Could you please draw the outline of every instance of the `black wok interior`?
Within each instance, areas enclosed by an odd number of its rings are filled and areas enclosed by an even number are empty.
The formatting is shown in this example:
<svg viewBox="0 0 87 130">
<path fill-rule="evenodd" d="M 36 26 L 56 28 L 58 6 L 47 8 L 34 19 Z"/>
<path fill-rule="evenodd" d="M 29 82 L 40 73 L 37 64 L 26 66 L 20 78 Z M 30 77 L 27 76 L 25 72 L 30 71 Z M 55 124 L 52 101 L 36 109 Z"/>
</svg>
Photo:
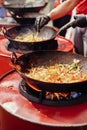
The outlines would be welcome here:
<svg viewBox="0 0 87 130">
<path fill-rule="evenodd" d="M 37 33 L 35 28 L 34 25 L 24 25 L 22 26 L 17 26 L 10 29 L 6 31 L 5 36 L 9 39 L 13 40 L 17 37 L 15 36 L 22 36 L 23 37 L 30 34 L 36 35 L 36 33 Z M 54 35 L 55 37 L 57 32 L 54 28 L 50 27 L 46 27 L 48 26 L 44 27 L 40 30 L 40 33 L 38 33 L 38 37 L 45 38 L 46 39 L 50 39 L 54 38 Z"/>
<path fill-rule="evenodd" d="M 86 73 L 87 71 L 87 58 L 84 57 L 80 55 L 69 52 L 65 52 L 53 51 L 37 51 L 35 52 L 29 53 L 24 55 L 17 59 L 15 63 L 13 64 L 15 65 L 19 65 L 21 67 L 21 71 L 20 69 L 19 71 L 17 67 L 16 69 L 18 72 L 24 79 L 26 83 L 30 83 L 30 84 L 38 86 L 38 88 L 42 90 L 55 92 L 56 91 L 64 92 L 68 92 L 72 90 L 73 91 L 86 91 L 87 87 L 87 81 L 80 82 L 74 83 L 54 83 L 44 82 L 32 79 L 31 78 L 26 76 L 25 73 L 27 73 L 27 69 L 37 66 L 48 66 L 53 65 L 57 63 L 60 64 L 58 63 L 65 64 L 71 64 L 73 61 L 73 59 L 77 59 L 80 60 L 80 64 L 84 67 L 82 67 L 82 71 Z M 29 74 L 29 71 L 28 72 Z"/>
<path fill-rule="evenodd" d="M 25 73 L 28 67 L 32 68 L 30 67 L 43 66 L 41 65 L 45 66 L 49 66 L 53 65 L 57 63 L 58 64 L 72 64 L 73 60 L 76 59 L 80 60 L 80 65 L 83 66 L 82 69 L 82 71 L 87 72 L 87 58 L 84 57 L 80 55 L 71 53 L 72 52 L 68 52 L 54 51 L 34 51 L 36 52 L 32 52 L 24 55 L 17 59 L 19 60 L 17 61 L 21 61 L 19 62 L 20 64 L 22 60 L 23 65 L 22 63 L 22 67 L 21 65 L 23 72 L 25 68 Z M 24 66 L 28 65 L 27 66 L 27 67 Z"/>
</svg>

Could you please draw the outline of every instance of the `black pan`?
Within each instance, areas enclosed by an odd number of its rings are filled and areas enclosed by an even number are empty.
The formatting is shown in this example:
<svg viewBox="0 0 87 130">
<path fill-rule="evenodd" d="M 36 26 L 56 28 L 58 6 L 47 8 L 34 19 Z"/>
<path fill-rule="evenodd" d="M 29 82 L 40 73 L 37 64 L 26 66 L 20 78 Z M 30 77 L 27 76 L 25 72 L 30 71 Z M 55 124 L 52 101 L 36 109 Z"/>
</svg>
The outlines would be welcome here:
<svg viewBox="0 0 87 130">
<path fill-rule="evenodd" d="M 35 30 L 34 25 L 19 25 L 21 26 L 17 26 L 9 29 L 7 30 L 4 26 L 3 29 L 2 28 L 4 35 L 10 42 L 11 46 L 13 46 L 14 49 L 15 47 L 18 51 L 23 52 L 21 51 L 26 52 L 34 50 L 47 50 L 52 49 L 50 50 L 57 49 L 58 45 L 56 40 L 54 40 L 55 37 L 57 32 L 55 28 L 46 26 L 41 29 L 39 35 L 38 33 L 38 37 L 41 37 L 46 39 L 46 40 L 35 42 L 26 42 L 14 40 L 16 37 L 21 35 L 22 36 L 28 35 L 31 34 L 36 35 L 36 28 Z"/>
<path fill-rule="evenodd" d="M 12 14 L 12 16 L 16 21 L 18 23 L 23 25 L 27 24 L 28 26 L 29 24 L 34 25 L 36 17 L 39 16 L 43 15 L 43 14 L 36 12 L 32 12 L 30 13 L 26 13 L 21 16 L 20 16 L 17 14 L 18 15 Z"/>
<path fill-rule="evenodd" d="M 21 76 L 22 76 L 26 83 L 35 89 L 39 90 L 55 92 L 56 91 L 63 92 L 78 91 L 82 92 L 80 91 L 87 91 L 87 80 L 85 81 L 78 82 L 72 83 L 55 83 L 45 82 L 37 80 L 34 79 L 26 76 L 25 73 L 27 73 L 27 69 L 31 69 L 32 67 L 39 66 L 48 66 L 61 63 L 62 64 L 70 64 L 72 63 L 74 59 L 76 59 L 80 60 L 80 63 L 79 63 L 82 67 L 82 71 L 86 73 L 87 73 L 87 58 L 84 57 L 80 55 L 69 52 L 52 51 L 38 51 L 34 52 L 26 54 L 23 55 L 18 58 L 17 57 L 15 53 L 12 54 L 11 60 L 14 67 Z"/>
<path fill-rule="evenodd" d="M 24 13 L 31 12 L 38 12 L 42 9 L 47 5 L 47 4 L 48 3 L 43 0 L 34 0 L 32 1 L 32 0 L 26 3 L 26 1 L 21 1 L 23 2 L 19 1 L 15 2 L 17 1 L 13 2 L 13 1 L 6 4 L 4 4 L 4 7 L 12 14 L 18 15 L 22 16 Z"/>
</svg>

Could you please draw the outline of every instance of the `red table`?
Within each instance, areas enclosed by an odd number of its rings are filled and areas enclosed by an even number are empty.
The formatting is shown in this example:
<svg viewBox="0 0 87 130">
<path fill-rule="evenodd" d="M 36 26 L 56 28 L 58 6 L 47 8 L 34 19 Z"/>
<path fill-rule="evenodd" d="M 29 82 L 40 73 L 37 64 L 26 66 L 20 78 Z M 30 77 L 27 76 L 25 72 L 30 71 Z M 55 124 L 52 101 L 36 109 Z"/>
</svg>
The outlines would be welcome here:
<svg viewBox="0 0 87 130">
<path fill-rule="evenodd" d="M 0 76 L 1 76 L 7 72 L 12 69 L 11 62 L 10 63 L 10 58 L 9 57 L 1 56 L 0 57 Z"/>
<path fill-rule="evenodd" d="M 18 88 L 18 84 L 21 79 L 21 77 L 16 73 L 18 72 L 12 72 L 9 79 L 8 76 L 10 75 L 8 75 L 2 80 L 1 78 L 0 85 L 0 105 L 1 103 L 0 112 L 0 130 L 30 130 L 28 129 L 33 130 L 38 129 L 38 130 L 42 129 L 43 130 L 49 129 L 50 130 L 87 130 L 87 103 L 83 103 L 79 105 L 64 107 L 51 107 L 43 105 L 36 104 L 29 101 L 19 93 Z M 10 66 L 11 63 L 9 58 L 11 53 L 6 56 L 5 55 L 5 53 L 1 53 L 0 60 L 0 76 L 1 76 L 9 71 L 13 69 L 12 66 Z M 10 84 L 10 83 L 14 83 L 13 81 L 16 77 L 15 84 L 16 85 Z M 8 82 L 10 85 L 11 86 L 8 86 Z M 4 56 L 2 56 L 3 54 Z"/>
<path fill-rule="evenodd" d="M 33 103 L 30 102 L 21 95 L 18 90 L 17 85 L 21 78 L 20 77 L 17 73 L 17 72 L 12 73 L 12 75 L 10 75 L 10 81 L 11 83 L 17 76 L 16 84 L 12 90 L 11 86 L 8 87 L 8 83 L 2 86 L 3 82 L 1 79 L 0 88 L 0 101 L 1 105 L 0 110 L 0 118 L 1 126 L 2 126 L 0 130 L 22 130 L 26 129 L 26 130 L 30 129 L 34 130 L 35 129 L 39 129 L 46 130 L 44 129 L 57 130 L 55 129 L 62 130 L 86 130 L 87 128 L 87 103 L 80 104 L 80 105 L 65 107 L 52 107 L 41 105 L 40 105 Z M 12 69 L 12 68 L 13 67 L 9 66 L 10 62 L 10 58 L 0 56 L 0 60 L 2 61 L 0 65 L 2 68 L 1 70 L 0 68 L 0 73 L 1 75 Z M 8 103 L 12 103 L 6 107 L 5 104 L 10 104 Z M 8 77 L 5 82 L 9 81 Z M 5 67 L 4 64 L 6 65 Z M 3 69 L 3 65 L 4 67 Z"/>
</svg>

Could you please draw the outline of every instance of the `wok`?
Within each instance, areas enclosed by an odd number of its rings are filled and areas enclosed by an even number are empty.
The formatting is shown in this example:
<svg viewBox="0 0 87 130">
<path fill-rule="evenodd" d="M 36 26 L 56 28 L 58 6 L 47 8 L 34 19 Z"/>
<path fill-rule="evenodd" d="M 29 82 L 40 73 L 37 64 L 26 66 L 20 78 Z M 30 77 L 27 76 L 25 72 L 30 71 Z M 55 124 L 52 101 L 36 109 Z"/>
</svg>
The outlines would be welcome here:
<svg viewBox="0 0 87 130">
<path fill-rule="evenodd" d="M 40 15 L 40 16 L 43 15 L 43 14 L 35 12 L 30 12 L 32 13 L 26 13 L 21 16 L 20 16 L 17 14 L 18 15 L 12 14 L 12 17 L 18 22 L 16 23 L 23 24 L 32 24 L 32 26 L 35 22 L 36 17 Z"/>
<path fill-rule="evenodd" d="M 57 32 L 55 28 L 46 26 L 41 29 L 39 35 L 38 33 L 38 37 L 40 37 L 44 39 L 44 38 L 47 40 L 44 40 L 36 42 L 28 42 L 18 41 L 14 39 L 18 36 L 20 36 L 24 37 L 25 35 L 29 35 L 31 34 L 36 35 L 36 33 L 37 33 L 35 28 L 34 25 L 19 25 L 21 26 L 17 26 L 9 29 L 7 30 L 4 26 L 2 29 L 3 32 L 5 37 L 10 41 L 11 47 L 12 45 L 14 49 L 15 47 L 18 51 L 23 52 L 21 51 L 26 52 L 34 50 L 47 50 L 52 49 L 50 50 L 57 49 L 58 46 L 57 41 L 58 40 L 54 40 L 55 36 Z"/>
<path fill-rule="evenodd" d="M 52 50 L 46 51 L 46 50 L 44 51 L 37 51 L 25 54 L 17 58 L 16 54 L 14 53 L 12 53 L 11 60 L 13 65 L 16 70 L 22 77 L 27 84 L 36 90 L 40 91 L 44 90 L 42 91 L 47 91 L 56 92 L 56 91 L 63 92 L 79 91 L 78 92 L 84 91 L 84 93 L 87 89 L 87 80 L 85 81 L 70 83 L 55 83 L 45 82 L 31 78 L 30 77 L 25 75 L 27 72 L 27 70 L 33 68 L 31 67 L 40 66 L 48 66 L 53 65 L 57 63 L 58 64 L 70 64 L 72 63 L 74 59 L 76 59 L 80 60 L 80 63 L 79 63 L 82 67 L 82 72 L 83 72 L 87 73 L 87 58 L 81 55 L 72 53 L 70 52 L 64 52 Z"/>
<path fill-rule="evenodd" d="M 5 3 L 4 6 L 9 12 L 13 17 L 13 14 L 22 16 L 24 14 L 30 12 L 38 12 L 42 9 L 47 5 L 47 4 L 48 3 L 43 0 L 36 0 L 38 1 L 34 0 L 32 0 L 28 2 L 24 1 L 18 1 L 12 2 L 14 1 L 7 3 Z"/>
</svg>

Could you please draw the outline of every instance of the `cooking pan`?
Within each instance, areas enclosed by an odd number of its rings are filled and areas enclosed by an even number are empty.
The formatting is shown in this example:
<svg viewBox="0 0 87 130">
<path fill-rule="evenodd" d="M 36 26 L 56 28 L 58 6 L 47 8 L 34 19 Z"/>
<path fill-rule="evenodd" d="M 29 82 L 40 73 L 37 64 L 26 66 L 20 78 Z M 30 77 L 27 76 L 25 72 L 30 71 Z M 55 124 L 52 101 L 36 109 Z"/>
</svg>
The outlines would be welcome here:
<svg viewBox="0 0 87 130">
<path fill-rule="evenodd" d="M 26 76 L 27 70 L 31 69 L 32 67 L 39 66 L 45 66 L 43 67 L 57 64 L 70 64 L 72 63 L 74 59 L 80 60 L 80 63 L 79 64 L 83 67 L 81 68 L 82 72 L 83 72 L 87 73 L 87 58 L 81 55 L 76 54 L 69 52 L 64 52 L 52 50 L 53 51 L 49 50 L 45 51 L 47 50 L 43 51 L 37 51 L 25 54 L 17 58 L 16 54 L 14 53 L 12 53 L 11 60 L 13 65 L 16 70 L 22 77 L 27 84 L 33 88 L 38 91 L 47 91 L 56 92 L 56 91 L 60 92 L 64 92 L 79 91 L 79 92 L 84 91 L 84 93 L 87 89 L 87 80 L 79 82 L 67 83 L 57 83 L 45 82 L 38 80 L 36 80 L 28 76 Z M 29 74 L 29 71 L 28 72 Z"/>
<path fill-rule="evenodd" d="M 2 29 L 3 32 L 5 37 L 10 41 L 11 47 L 12 45 L 14 49 L 15 47 L 18 51 L 22 52 L 22 51 L 26 53 L 26 52 L 36 50 L 47 50 L 52 49 L 50 50 L 57 49 L 58 46 L 57 41 L 58 40 L 54 40 L 55 36 L 57 32 L 55 28 L 46 26 L 41 29 L 39 35 L 38 33 L 38 37 L 42 38 L 44 39 L 45 37 L 45 40 L 33 42 L 28 42 L 18 41 L 14 39 L 18 36 L 20 36 L 24 37 L 25 35 L 29 35 L 31 34 L 36 35 L 36 33 L 37 33 L 35 28 L 34 25 L 19 25 L 21 26 L 17 26 L 9 29 L 7 30 L 4 26 Z"/>
<path fill-rule="evenodd" d="M 12 2 L 14 1 L 4 4 L 4 6 L 9 12 L 9 13 L 13 15 L 13 14 L 22 16 L 24 13 L 31 12 L 38 12 L 42 9 L 47 5 L 47 4 L 48 3 L 43 0 L 33 0 L 29 1 L 18 1 Z"/>
<path fill-rule="evenodd" d="M 20 16 L 17 14 L 18 15 L 12 14 L 12 16 L 17 22 L 18 23 L 23 25 L 24 24 L 29 24 L 33 25 L 35 22 L 36 17 L 40 15 L 40 16 L 44 14 L 42 14 L 37 12 L 33 12 L 29 13 L 26 13 L 21 16 Z"/>
<path fill-rule="evenodd" d="M 45 38 L 46 40 L 35 42 L 24 42 L 22 41 L 20 42 L 16 40 L 16 41 L 14 40 L 16 36 L 20 36 L 19 35 L 23 36 L 31 34 L 35 35 L 37 33 L 35 28 L 34 25 L 22 25 L 14 27 L 8 30 L 4 27 L 2 29 L 3 32 L 5 37 L 10 41 L 9 46 L 8 44 L 9 48 L 11 48 L 9 47 L 13 48 L 12 52 L 15 52 L 15 48 L 17 53 L 18 52 L 26 53 L 30 51 L 37 50 L 54 50 L 58 48 L 58 45 L 57 40 L 54 40 L 57 35 L 61 34 L 62 31 L 65 30 L 70 27 L 74 24 L 75 24 L 76 21 L 75 20 L 71 22 L 70 22 L 58 30 L 56 28 L 48 26 L 43 26 L 45 27 L 41 28 L 38 36 L 44 39 Z"/>
</svg>

